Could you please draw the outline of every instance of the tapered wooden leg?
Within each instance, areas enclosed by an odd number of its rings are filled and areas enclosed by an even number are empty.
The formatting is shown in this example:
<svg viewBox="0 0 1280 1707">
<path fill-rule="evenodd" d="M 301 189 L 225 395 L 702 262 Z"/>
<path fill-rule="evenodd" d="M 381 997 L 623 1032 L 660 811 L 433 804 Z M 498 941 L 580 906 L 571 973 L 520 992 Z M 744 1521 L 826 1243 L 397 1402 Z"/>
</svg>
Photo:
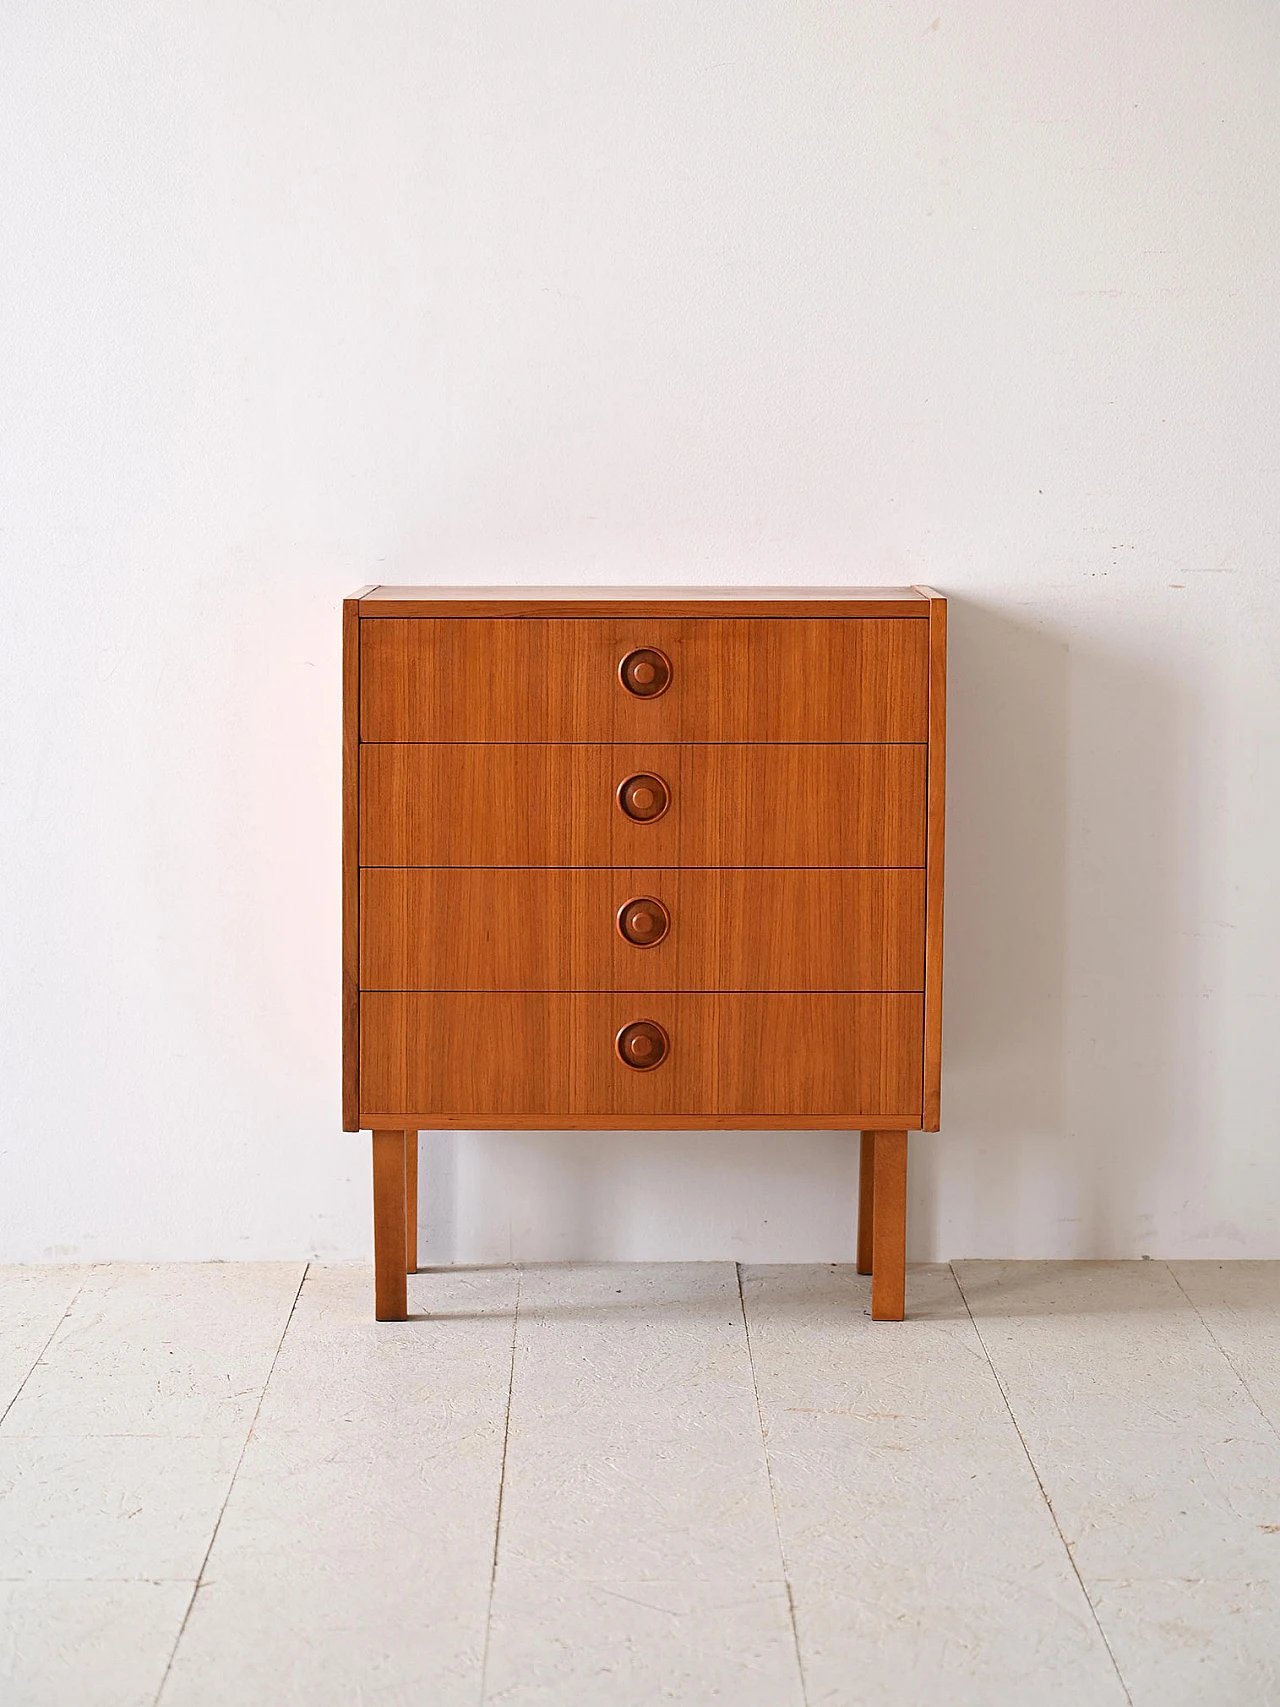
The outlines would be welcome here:
<svg viewBox="0 0 1280 1707">
<path fill-rule="evenodd" d="M 406 1185 L 406 1266 L 408 1273 L 416 1273 L 418 1265 L 418 1171 L 420 1134 L 416 1131 L 409 1131 L 405 1133 L 406 1149 L 405 1179 Z"/>
<path fill-rule="evenodd" d="M 372 1136 L 373 1166 L 375 1297 L 375 1318 L 380 1321 L 398 1321 L 407 1319 L 406 1234 L 406 1134 L 402 1131 L 374 1131 Z"/>
<path fill-rule="evenodd" d="M 873 1217 L 875 1132 L 864 1131 L 860 1135 L 860 1163 L 856 1268 L 859 1274 L 871 1274 L 873 1262 Z"/>
<path fill-rule="evenodd" d="M 899 1321 L 904 1318 L 907 1151 L 907 1133 L 878 1131 L 874 1134 L 873 1159 L 874 1181 L 872 1243 L 872 1319 Z"/>
</svg>

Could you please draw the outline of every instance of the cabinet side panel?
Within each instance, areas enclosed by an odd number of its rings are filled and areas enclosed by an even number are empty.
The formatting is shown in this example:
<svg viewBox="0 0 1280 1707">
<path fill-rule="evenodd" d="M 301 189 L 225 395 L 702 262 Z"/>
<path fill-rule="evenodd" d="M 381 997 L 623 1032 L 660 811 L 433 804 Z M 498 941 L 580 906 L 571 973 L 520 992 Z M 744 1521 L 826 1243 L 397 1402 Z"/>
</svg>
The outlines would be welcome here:
<svg viewBox="0 0 1280 1707">
<path fill-rule="evenodd" d="M 927 821 L 925 1012 L 923 1107 L 924 1111 L 923 1131 L 937 1131 L 940 1124 L 940 1083 L 941 1079 L 945 808 L 947 600 L 928 587 L 916 588 L 929 599 L 930 662 Z"/>
<path fill-rule="evenodd" d="M 359 658 L 359 597 L 343 601 L 342 814 L 342 1116 L 344 1131 L 359 1131 Z"/>
</svg>

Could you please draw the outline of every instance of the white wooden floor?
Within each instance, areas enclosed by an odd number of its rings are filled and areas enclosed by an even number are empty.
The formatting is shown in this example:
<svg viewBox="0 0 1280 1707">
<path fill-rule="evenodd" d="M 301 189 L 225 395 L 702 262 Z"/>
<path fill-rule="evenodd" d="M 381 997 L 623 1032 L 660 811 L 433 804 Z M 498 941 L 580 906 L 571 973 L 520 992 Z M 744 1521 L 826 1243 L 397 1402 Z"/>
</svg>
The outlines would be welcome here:
<svg viewBox="0 0 1280 1707">
<path fill-rule="evenodd" d="M 911 1270 L 906 1324 L 872 1324 L 868 1282 L 842 1266 L 745 1268 L 722 1264 L 455 1270 L 410 1278 L 411 1322 L 376 1326 L 367 1270 L 294 1264 L 0 1269 L 0 1699 L 6 1707 L 415 1707 L 729 1703 L 736 1707 L 1273 1706 L 1280 1701 L 1280 1264 L 1109 1264 L 964 1264 Z"/>
</svg>

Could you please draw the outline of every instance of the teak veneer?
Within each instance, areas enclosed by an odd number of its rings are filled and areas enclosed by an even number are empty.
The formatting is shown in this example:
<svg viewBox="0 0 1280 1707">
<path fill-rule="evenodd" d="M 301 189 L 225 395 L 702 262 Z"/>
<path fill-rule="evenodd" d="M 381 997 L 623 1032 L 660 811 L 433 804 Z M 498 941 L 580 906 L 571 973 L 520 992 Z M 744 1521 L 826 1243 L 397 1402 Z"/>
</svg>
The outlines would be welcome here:
<svg viewBox="0 0 1280 1707">
<path fill-rule="evenodd" d="M 365 991 L 858 991 L 924 991 L 927 875 L 923 869 L 620 868 L 365 868 L 361 873 L 360 987 Z M 620 915 L 629 903 L 639 904 L 648 928 L 627 936 Z"/>
<path fill-rule="evenodd" d="M 772 744 L 677 744 L 656 742 L 619 744 L 441 743 L 362 743 L 360 750 L 360 841 L 362 866 L 773 867 L 855 866 L 924 867 L 927 850 L 927 745 Z M 668 788 L 671 803 L 657 820 L 637 823 L 617 808 L 618 787 L 635 775 L 656 775 Z"/>
<path fill-rule="evenodd" d="M 677 590 L 367 587 L 344 603 L 343 846 L 343 1128 L 373 1132 L 376 1315 L 402 1320 L 417 1247 L 417 1133 L 434 1128 L 855 1129 L 862 1133 L 857 1269 L 872 1274 L 872 1316 L 903 1317 L 907 1130 L 939 1127 L 947 604 L 929 588 Z"/>
<path fill-rule="evenodd" d="M 361 737 L 364 741 L 599 742 L 925 742 L 928 738 L 928 623 L 878 618 L 857 621 L 631 617 L 607 620 L 551 618 L 539 621 L 370 617 L 362 630 Z M 599 686 L 614 679 L 620 660 L 640 649 L 657 649 L 671 662 L 669 686 L 652 698 L 619 691 L 602 697 Z M 484 683 L 484 694 L 455 691 L 463 683 Z"/>
</svg>

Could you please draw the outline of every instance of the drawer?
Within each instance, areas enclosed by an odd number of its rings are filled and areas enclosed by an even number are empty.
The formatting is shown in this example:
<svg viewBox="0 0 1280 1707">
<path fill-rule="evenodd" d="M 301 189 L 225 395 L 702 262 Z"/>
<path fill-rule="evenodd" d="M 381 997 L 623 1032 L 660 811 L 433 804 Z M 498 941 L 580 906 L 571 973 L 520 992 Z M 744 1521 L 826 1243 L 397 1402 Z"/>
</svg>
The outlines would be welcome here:
<svg viewBox="0 0 1280 1707">
<path fill-rule="evenodd" d="M 523 1119 L 554 1126 L 557 1116 L 572 1120 L 687 1117 L 825 1119 L 874 1129 L 917 1126 L 921 1119 L 923 999 L 919 994 L 659 994 L 369 993 L 360 998 L 361 1124 L 406 1126 Z M 616 1042 L 619 1030 L 640 1021 L 663 1028 L 670 1046 L 658 1066 L 643 1071 L 622 1062 Z"/>
<path fill-rule="evenodd" d="M 376 743 L 360 747 L 360 864 L 367 866 L 747 866 L 910 867 L 925 862 L 927 747 L 919 745 L 661 745 L 650 742 L 633 745 Z M 634 821 L 619 807 L 618 791 L 628 778 L 652 774 L 670 798 L 666 812 L 651 821 Z"/>
<path fill-rule="evenodd" d="M 925 873 L 918 869 L 704 869 L 372 868 L 361 873 L 360 958 L 362 989 L 389 991 L 751 991 L 920 991 L 923 987 L 925 940 Z"/>
<path fill-rule="evenodd" d="M 609 620 L 370 618 L 360 622 L 360 735 L 364 741 L 767 741 L 924 742 L 928 735 L 928 621 L 908 618 L 657 620 L 622 614 Z M 639 661 L 656 672 L 629 692 L 620 674 L 623 662 L 636 652 L 658 652 L 662 659 Z"/>
</svg>

